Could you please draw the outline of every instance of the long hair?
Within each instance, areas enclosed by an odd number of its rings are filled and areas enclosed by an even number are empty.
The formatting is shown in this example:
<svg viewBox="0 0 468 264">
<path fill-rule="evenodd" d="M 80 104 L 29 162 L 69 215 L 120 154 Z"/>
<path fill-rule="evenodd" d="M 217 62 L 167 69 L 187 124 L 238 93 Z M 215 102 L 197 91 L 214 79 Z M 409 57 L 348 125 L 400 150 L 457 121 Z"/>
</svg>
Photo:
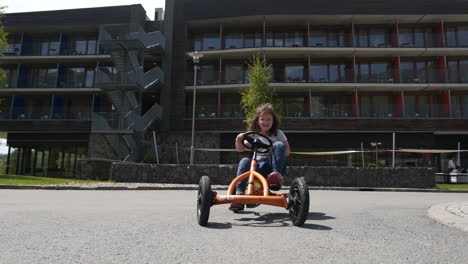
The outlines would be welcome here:
<svg viewBox="0 0 468 264">
<path fill-rule="evenodd" d="M 275 113 L 272 105 L 268 103 L 260 106 L 257 108 L 255 113 L 249 121 L 248 124 L 247 130 L 253 131 L 260 132 L 261 130 L 258 124 L 258 122 L 259 118 L 262 113 L 267 113 L 271 114 L 273 119 L 273 123 L 271 128 L 269 132 L 270 135 L 276 135 L 279 125 L 279 120 L 276 114 Z"/>
</svg>

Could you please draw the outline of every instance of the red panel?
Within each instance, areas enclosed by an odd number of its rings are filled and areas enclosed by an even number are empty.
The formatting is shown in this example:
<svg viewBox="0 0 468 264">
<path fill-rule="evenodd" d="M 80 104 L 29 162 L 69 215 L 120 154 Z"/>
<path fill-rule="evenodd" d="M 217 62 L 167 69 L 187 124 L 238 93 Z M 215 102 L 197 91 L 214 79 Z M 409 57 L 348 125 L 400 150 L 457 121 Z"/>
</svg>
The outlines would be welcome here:
<svg viewBox="0 0 468 264">
<path fill-rule="evenodd" d="M 450 117 L 450 96 L 448 90 L 447 92 L 443 92 L 441 97 L 442 107 L 442 116 L 445 117 Z"/>
<path fill-rule="evenodd" d="M 393 68 L 394 70 L 394 82 L 396 83 L 400 83 L 400 57 L 396 57 L 394 60 Z"/>
<path fill-rule="evenodd" d="M 348 34 L 347 41 L 348 41 L 347 46 L 352 47 L 354 46 L 353 35 L 354 35 L 353 24 L 350 24 L 348 28 L 346 33 Z"/>
<path fill-rule="evenodd" d="M 355 57 L 353 56 L 350 61 L 350 80 L 351 82 L 355 82 Z"/>
<path fill-rule="evenodd" d="M 359 115 L 358 111 L 357 98 L 357 92 L 353 92 L 352 95 L 352 116 L 354 117 L 358 117 Z"/>
<path fill-rule="evenodd" d="M 441 23 L 437 25 L 437 31 L 436 29 L 437 37 L 437 41 L 436 46 L 439 47 L 444 47 L 444 38 L 443 34 L 444 30 L 443 27 L 443 23 Z"/>
<path fill-rule="evenodd" d="M 392 26 L 392 37 L 391 35 L 392 43 L 392 47 L 398 47 L 398 26 L 399 25 L 395 24 L 393 25 Z"/>
<path fill-rule="evenodd" d="M 446 57 L 440 57 L 438 60 L 438 67 L 439 81 L 442 82 L 446 82 Z"/>
<path fill-rule="evenodd" d="M 403 95 L 403 91 L 402 91 L 397 94 L 396 93 L 395 99 L 396 109 L 395 107 L 396 114 L 395 112 L 396 117 L 403 117 L 404 113 Z"/>
</svg>

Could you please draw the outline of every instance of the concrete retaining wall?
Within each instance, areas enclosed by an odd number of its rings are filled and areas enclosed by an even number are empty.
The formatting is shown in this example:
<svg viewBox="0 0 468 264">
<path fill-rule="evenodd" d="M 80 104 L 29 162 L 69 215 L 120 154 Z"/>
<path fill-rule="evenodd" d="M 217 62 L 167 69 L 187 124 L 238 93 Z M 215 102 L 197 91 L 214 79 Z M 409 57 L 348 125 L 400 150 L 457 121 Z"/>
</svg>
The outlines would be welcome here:
<svg viewBox="0 0 468 264">
<path fill-rule="evenodd" d="M 210 176 L 212 184 L 228 185 L 236 174 L 237 169 L 237 165 L 195 165 L 191 166 L 183 165 L 159 165 L 135 163 L 119 162 L 107 160 L 90 160 L 80 165 L 80 178 L 100 179 L 101 180 L 110 179 L 119 182 L 175 183 L 197 184 L 201 175 L 206 175 Z M 319 167 L 289 166 L 286 184 L 290 183 L 292 178 L 304 176 L 309 186 L 330 186 L 353 187 L 391 187 L 414 188 L 432 188 L 435 184 L 434 171 L 430 168 L 357 168 L 335 167 Z"/>
</svg>

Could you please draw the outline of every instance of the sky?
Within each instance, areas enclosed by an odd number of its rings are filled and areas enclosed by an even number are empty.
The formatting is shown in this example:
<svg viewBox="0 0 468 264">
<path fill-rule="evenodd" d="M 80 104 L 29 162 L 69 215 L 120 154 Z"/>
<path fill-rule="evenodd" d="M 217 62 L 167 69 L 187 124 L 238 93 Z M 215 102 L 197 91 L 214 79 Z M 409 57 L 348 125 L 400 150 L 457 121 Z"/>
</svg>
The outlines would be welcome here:
<svg viewBox="0 0 468 264">
<path fill-rule="evenodd" d="M 140 4 L 145 8 L 148 17 L 153 20 L 154 18 L 154 8 L 165 8 L 165 0 L 138 0 L 134 1 L 130 0 L 83 0 L 79 1 L 57 0 L 38 0 L 34 1 L 30 0 L 0 0 L 0 6 L 6 6 L 5 13 L 31 12 L 34 11 L 57 10 L 67 9 L 84 8 L 94 7 L 113 6 L 119 5 Z M 7 153 L 8 149 L 5 145 L 6 143 L 4 139 L 0 138 L 0 153 Z"/>
<path fill-rule="evenodd" d="M 6 147 L 6 140 L 1 138 L 0 139 L 0 154 L 3 154 L 8 152 L 8 147 Z"/>
<path fill-rule="evenodd" d="M 154 8 L 165 8 L 165 0 L 138 0 L 134 1 L 130 0 L 83 0 L 79 1 L 59 0 L 38 0 L 34 1 L 30 0 L 0 0 L 0 6 L 7 6 L 4 13 L 9 13 L 28 12 L 35 11 L 56 10 L 67 9 L 84 8 L 93 7 L 114 6 L 118 5 L 141 4 L 145 9 L 149 18 L 153 20 L 154 18 Z"/>
</svg>

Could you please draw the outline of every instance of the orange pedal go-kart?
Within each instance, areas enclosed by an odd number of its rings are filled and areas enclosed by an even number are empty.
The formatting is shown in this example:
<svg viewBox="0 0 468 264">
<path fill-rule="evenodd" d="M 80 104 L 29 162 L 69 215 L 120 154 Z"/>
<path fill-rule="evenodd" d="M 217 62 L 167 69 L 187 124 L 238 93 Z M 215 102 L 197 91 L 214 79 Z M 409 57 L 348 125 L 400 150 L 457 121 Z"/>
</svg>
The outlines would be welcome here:
<svg viewBox="0 0 468 264">
<path fill-rule="evenodd" d="M 253 156 L 250 171 L 242 174 L 234 179 L 231 183 L 228 189 L 227 195 L 219 195 L 211 189 L 210 177 L 206 176 L 202 176 L 199 183 L 197 202 L 197 218 L 199 225 L 203 226 L 207 225 L 211 206 L 215 205 L 236 203 L 249 204 L 261 204 L 281 207 L 289 210 L 289 214 L 293 224 L 296 226 L 302 226 L 307 219 L 309 208 L 309 193 L 307 183 L 303 177 L 294 179 L 291 184 L 289 193 L 271 193 L 269 184 L 264 176 L 257 172 L 257 153 L 264 153 L 269 152 L 273 144 L 269 138 L 256 132 L 247 132 L 244 136 L 243 145 L 249 149 L 253 150 Z M 247 191 L 245 195 L 235 195 L 235 190 L 238 183 L 248 177 Z"/>
</svg>

